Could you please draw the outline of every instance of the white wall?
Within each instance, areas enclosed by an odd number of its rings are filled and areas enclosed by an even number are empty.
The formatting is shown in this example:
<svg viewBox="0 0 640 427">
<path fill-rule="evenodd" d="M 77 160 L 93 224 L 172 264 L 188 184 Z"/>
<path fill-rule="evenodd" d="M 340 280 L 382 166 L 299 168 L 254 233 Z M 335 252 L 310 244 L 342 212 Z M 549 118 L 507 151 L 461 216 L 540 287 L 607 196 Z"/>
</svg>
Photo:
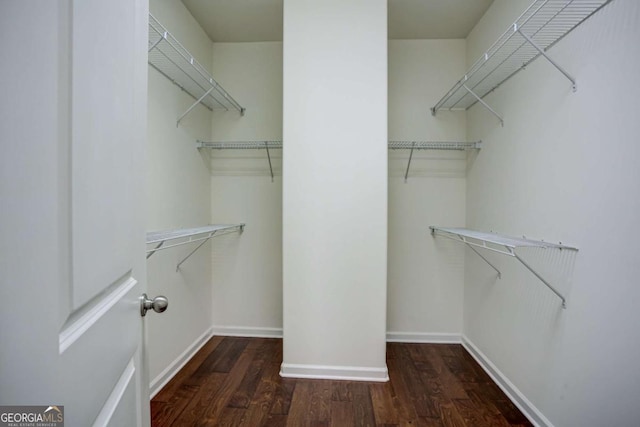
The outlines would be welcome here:
<svg viewBox="0 0 640 427">
<path fill-rule="evenodd" d="M 284 57 L 283 134 L 284 138 L 283 225 L 284 335 L 283 375 L 317 375 L 325 377 L 360 376 L 381 380 L 386 378 L 385 346 L 387 235 L 387 26 L 386 0 L 357 0 L 346 3 L 336 0 L 320 2 L 288 0 L 284 4 Z"/>
<path fill-rule="evenodd" d="M 431 238 L 427 227 L 431 224 L 464 225 L 466 153 L 449 151 L 424 151 L 414 153 L 410 180 L 405 184 L 403 179 L 408 151 L 390 152 L 389 173 L 389 253 L 388 330 L 392 339 L 439 339 L 462 332 L 463 247 Z M 220 238 L 213 241 L 213 325 L 216 333 L 280 334 L 282 326 L 282 213 L 281 150 L 270 151 L 275 173 L 275 183 L 270 182 L 266 151 L 211 150 L 212 198 L 212 222 L 247 222 L 247 228 L 240 238 L 234 235 L 222 238 L 236 243 L 222 243 Z M 444 114 L 433 118 L 427 108 L 441 95 L 442 89 L 465 71 L 465 40 L 389 41 L 389 138 L 397 140 L 465 140 L 465 114 Z M 282 43 L 213 43 L 213 75 L 247 110 L 244 118 L 233 112 L 214 111 L 211 140 L 221 141 L 282 139 Z"/>
<path fill-rule="evenodd" d="M 462 329 L 462 309 L 464 274 L 464 248 L 452 242 L 431 238 L 428 225 L 465 226 L 465 182 L 467 153 L 456 151 L 414 151 L 408 181 L 404 183 L 404 176 L 410 151 L 389 151 L 389 227 L 387 337 L 392 340 L 432 341 L 437 340 L 458 340 Z M 429 110 L 442 94 L 442 88 L 453 83 L 466 69 L 464 40 L 391 40 L 389 44 L 388 76 L 389 82 L 389 139 L 417 141 L 466 141 L 466 115 L 446 112 L 433 117 Z"/>
<path fill-rule="evenodd" d="M 282 150 L 270 150 L 275 179 L 271 182 L 266 150 L 211 150 L 206 154 L 211 156 L 211 214 L 213 223 L 246 223 L 245 232 L 240 236 L 235 234 L 216 238 L 213 244 L 212 278 L 213 284 L 213 317 L 214 333 L 282 336 Z M 214 112 L 211 131 L 213 141 L 231 141 L 282 140 L 282 42 L 265 42 L 261 43 L 213 43 L 213 71 L 215 78 L 247 109 L 243 118 L 236 112 Z"/>
<path fill-rule="evenodd" d="M 478 104 L 468 112 L 468 136 L 484 140 L 484 148 L 469 171 L 467 186 L 467 223 L 469 227 L 574 244 L 580 248 L 578 255 L 521 253 L 545 271 L 568 296 L 567 310 L 562 310 L 559 299 L 512 258 L 487 255 L 503 272 L 503 280 L 496 280 L 494 272 L 473 254 L 468 252 L 465 282 L 464 334 L 507 377 L 542 414 L 539 420 L 558 426 L 634 426 L 640 417 L 637 399 L 640 382 L 640 346 L 637 329 L 640 319 L 636 303 L 640 300 L 637 215 L 640 210 L 640 148 L 636 142 L 640 131 L 637 103 L 640 89 L 634 82 L 640 62 L 636 46 L 640 36 L 640 4 L 633 0 L 616 0 L 604 8 L 551 49 L 549 53 L 577 78 L 578 92 L 572 93 L 569 81 L 544 60 L 540 58 L 485 99 L 499 112 L 504 113 L 505 127 Z M 518 14 L 516 2 L 497 0 L 469 37 L 468 53 L 472 61 L 482 53 L 479 41 L 496 37 Z M 520 12 L 529 2 L 519 1 Z"/>
<path fill-rule="evenodd" d="M 208 158 L 200 154 L 195 146 L 196 139 L 206 139 L 210 132 L 211 112 L 202 106 L 196 107 L 176 128 L 176 120 L 195 100 L 151 67 L 149 67 L 147 173 L 147 229 L 151 231 L 207 225 L 211 220 L 210 183 Z M 176 266 L 195 246 L 186 245 L 157 252 L 147 261 L 148 273 L 148 294 L 152 297 L 160 294 L 169 297 L 169 309 L 161 315 L 147 316 L 147 352 L 153 392 L 166 378 L 163 374 L 187 350 L 208 331 L 211 325 L 211 244 L 207 243 L 182 265 L 180 271 L 176 272 Z M 209 68 L 211 63 L 211 43 L 181 2 L 158 0 L 150 2 L 150 11 L 194 56 L 204 66 Z"/>
</svg>

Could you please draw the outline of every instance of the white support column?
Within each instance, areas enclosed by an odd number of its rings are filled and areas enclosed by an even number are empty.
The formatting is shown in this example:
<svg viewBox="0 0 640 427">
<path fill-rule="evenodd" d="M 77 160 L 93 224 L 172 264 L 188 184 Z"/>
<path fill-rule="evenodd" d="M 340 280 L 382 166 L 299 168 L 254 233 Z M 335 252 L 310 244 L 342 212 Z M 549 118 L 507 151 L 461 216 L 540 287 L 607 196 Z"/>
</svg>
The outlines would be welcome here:
<svg viewBox="0 0 640 427">
<path fill-rule="evenodd" d="M 283 290 L 284 358 L 281 372 L 282 376 L 355 379 L 384 381 L 388 379 L 385 358 L 387 245 L 387 0 L 284 0 L 283 175 Z"/>
</svg>

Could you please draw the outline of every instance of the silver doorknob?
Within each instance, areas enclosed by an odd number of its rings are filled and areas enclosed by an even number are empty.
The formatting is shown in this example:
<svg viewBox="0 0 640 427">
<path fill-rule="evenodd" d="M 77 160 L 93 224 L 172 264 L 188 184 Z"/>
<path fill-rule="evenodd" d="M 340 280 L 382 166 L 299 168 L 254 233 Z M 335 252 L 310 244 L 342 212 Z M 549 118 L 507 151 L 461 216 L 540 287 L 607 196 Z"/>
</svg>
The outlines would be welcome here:
<svg viewBox="0 0 640 427">
<path fill-rule="evenodd" d="M 158 313 L 162 313 L 167 309 L 168 305 L 168 299 L 164 296 L 158 296 L 153 299 L 149 299 L 146 293 L 143 293 L 140 298 L 140 313 L 143 318 L 147 311 L 151 309 Z"/>
</svg>

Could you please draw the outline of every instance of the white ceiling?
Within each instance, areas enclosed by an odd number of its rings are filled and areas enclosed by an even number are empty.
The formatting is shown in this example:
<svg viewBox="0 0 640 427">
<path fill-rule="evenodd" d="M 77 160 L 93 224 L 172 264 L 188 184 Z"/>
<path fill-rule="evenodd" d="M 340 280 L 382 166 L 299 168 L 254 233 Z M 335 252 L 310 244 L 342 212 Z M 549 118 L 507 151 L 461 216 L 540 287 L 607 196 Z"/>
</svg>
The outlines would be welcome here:
<svg viewBox="0 0 640 427">
<path fill-rule="evenodd" d="M 388 39 L 433 39 L 466 38 L 469 33 L 494 0 L 388 0 Z"/>
<path fill-rule="evenodd" d="M 213 42 L 243 42 L 266 41 L 282 41 L 283 13 L 283 0 L 182 0 L 184 4 Z"/>
<path fill-rule="evenodd" d="M 426 39 L 465 38 L 494 0 L 388 0 L 388 39 Z M 282 0 L 181 0 L 212 40 L 219 42 L 282 41 Z"/>
</svg>

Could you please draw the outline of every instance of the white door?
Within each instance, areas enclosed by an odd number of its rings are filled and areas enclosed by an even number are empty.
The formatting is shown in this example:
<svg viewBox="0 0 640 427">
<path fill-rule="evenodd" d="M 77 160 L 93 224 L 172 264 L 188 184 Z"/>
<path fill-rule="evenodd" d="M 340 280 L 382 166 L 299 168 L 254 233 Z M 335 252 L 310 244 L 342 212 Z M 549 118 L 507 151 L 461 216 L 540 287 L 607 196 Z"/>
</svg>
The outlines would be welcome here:
<svg viewBox="0 0 640 427">
<path fill-rule="evenodd" d="M 149 398 L 143 351 L 143 320 L 139 308 L 139 298 L 146 288 L 143 199 L 146 126 L 146 49 L 148 5 L 145 0 L 4 0 L 0 2 L 0 130 L 0 216 L 0 405 L 64 405 L 65 426 L 109 425 L 123 427 L 149 425 Z"/>
</svg>

